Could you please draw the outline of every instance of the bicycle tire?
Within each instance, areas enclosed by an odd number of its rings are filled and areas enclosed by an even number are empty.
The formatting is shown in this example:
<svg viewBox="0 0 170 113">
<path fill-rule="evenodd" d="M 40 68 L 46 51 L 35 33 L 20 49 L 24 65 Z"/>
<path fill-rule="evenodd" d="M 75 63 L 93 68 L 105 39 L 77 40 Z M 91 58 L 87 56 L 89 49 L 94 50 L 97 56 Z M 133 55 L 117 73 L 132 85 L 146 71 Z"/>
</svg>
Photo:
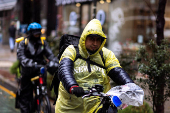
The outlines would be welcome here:
<svg viewBox="0 0 170 113">
<path fill-rule="evenodd" d="M 51 113 L 51 107 L 49 99 L 50 98 L 46 95 L 41 95 L 40 100 L 39 109 L 40 107 L 39 112 L 40 113 Z"/>
</svg>

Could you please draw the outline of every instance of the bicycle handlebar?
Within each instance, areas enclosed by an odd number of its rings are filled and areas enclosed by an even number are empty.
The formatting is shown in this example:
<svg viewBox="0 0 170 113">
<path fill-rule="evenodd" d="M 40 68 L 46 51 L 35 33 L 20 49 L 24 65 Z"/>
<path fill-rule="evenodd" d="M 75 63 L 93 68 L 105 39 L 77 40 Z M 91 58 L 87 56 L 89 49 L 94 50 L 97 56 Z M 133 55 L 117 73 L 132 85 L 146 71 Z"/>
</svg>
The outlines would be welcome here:
<svg viewBox="0 0 170 113">
<path fill-rule="evenodd" d="M 90 90 L 85 90 L 84 93 L 85 94 L 81 97 L 83 98 L 93 96 L 105 97 L 107 95 L 103 93 L 103 86 L 101 85 L 96 85 L 91 88 L 87 88 Z"/>
<path fill-rule="evenodd" d="M 112 106 L 114 106 L 118 108 L 119 109 L 123 109 L 129 105 L 138 106 L 144 105 L 143 104 L 143 99 L 144 93 L 142 89 L 140 87 L 133 83 L 130 83 L 128 84 L 116 87 L 114 87 L 105 94 L 102 90 L 102 86 L 100 85 L 96 85 L 91 88 L 89 88 L 89 91 L 84 91 L 84 94 L 82 98 L 93 96 L 99 96 L 101 101 L 101 104 L 108 106 L 107 107 L 111 105 Z M 106 103 L 108 102 L 109 104 L 105 104 L 106 101 Z"/>
<path fill-rule="evenodd" d="M 45 73 L 45 70 L 46 66 L 44 65 L 39 65 L 39 64 L 35 66 L 40 67 L 40 73 L 43 74 Z M 37 76 L 36 76 L 32 78 L 31 77 L 31 81 L 34 81 L 40 78 L 39 76 L 41 76 L 39 75 Z"/>
<path fill-rule="evenodd" d="M 39 79 L 39 76 L 37 76 L 32 78 L 31 77 L 31 81 L 35 81 L 35 80 Z"/>
<path fill-rule="evenodd" d="M 36 67 L 41 68 L 42 67 L 46 68 L 46 65 L 36 64 Z"/>
</svg>

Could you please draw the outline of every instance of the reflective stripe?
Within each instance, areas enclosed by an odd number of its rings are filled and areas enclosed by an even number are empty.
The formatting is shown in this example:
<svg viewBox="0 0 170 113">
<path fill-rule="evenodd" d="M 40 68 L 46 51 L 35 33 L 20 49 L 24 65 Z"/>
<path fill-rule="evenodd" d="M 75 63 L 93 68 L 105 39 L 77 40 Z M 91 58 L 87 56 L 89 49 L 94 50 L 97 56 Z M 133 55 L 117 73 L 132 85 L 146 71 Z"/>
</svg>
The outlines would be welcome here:
<svg viewBox="0 0 170 113">
<path fill-rule="evenodd" d="M 20 43 L 23 39 L 24 41 L 24 37 L 19 37 L 21 38 L 17 38 L 15 41 L 15 42 Z M 44 40 L 46 40 L 46 37 L 42 37 L 40 38 L 41 40 L 42 45 L 44 45 Z M 25 44 L 26 46 L 29 42 L 29 39 L 25 38 Z"/>
<path fill-rule="evenodd" d="M 14 97 L 16 97 L 16 94 L 11 91 L 0 85 L 0 87 L 1 89 Z"/>
<path fill-rule="evenodd" d="M 17 38 L 15 41 L 15 42 L 19 43 L 25 38 L 23 37 L 19 37 L 21 38 Z"/>
<path fill-rule="evenodd" d="M 25 41 L 25 45 L 27 45 L 29 41 L 26 37 Z"/>
</svg>

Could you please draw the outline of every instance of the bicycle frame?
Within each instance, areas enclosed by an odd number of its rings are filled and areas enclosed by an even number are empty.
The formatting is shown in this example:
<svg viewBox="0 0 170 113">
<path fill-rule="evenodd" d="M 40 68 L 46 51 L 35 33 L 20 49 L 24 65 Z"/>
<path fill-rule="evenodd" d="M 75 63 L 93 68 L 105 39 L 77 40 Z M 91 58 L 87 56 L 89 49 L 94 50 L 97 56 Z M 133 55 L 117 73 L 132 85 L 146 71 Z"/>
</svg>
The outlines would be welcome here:
<svg viewBox="0 0 170 113">
<path fill-rule="evenodd" d="M 35 97 L 36 101 L 37 111 L 41 111 L 41 105 L 40 104 L 43 100 L 42 99 L 43 97 L 48 98 L 47 95 L 46 80 L 46 73 L 47 75 L 46 70 L 43 66 L 40 70 L 40 72 L 39 76 L 37 76 L 31 79 L 32 82 L 34 86 Z M 47 105 L 49 107 L 50 107 L 50 108 L 48 108 L 50 110 L 51 113 L 51 108 L 52 107 L 49 106 L 51 105 Z M 46 99 L 46 101 L 49 101 L 49 99 Z M 47 102 L 47 103 L 48 104 L 51 102 Z"/>
</svg>

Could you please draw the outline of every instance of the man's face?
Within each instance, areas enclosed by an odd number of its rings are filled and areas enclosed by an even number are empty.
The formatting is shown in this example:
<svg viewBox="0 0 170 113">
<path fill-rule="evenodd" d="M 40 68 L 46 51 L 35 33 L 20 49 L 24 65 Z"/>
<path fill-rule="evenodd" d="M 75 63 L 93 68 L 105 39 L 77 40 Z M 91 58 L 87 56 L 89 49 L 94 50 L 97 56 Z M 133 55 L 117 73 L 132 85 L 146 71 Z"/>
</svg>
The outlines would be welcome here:
<svg viewBox="0 0 170 113">
<path fill-rule="evenodd" d="M 85 44 L 86 48 L 88 51 L 93 53 L 97 51 L 99 48 L 101 44 L 102 40 L 100 37 L 94 37 L 96 36 L 92 37 L 87 36 L 86 39 Z"/>
</svg>

